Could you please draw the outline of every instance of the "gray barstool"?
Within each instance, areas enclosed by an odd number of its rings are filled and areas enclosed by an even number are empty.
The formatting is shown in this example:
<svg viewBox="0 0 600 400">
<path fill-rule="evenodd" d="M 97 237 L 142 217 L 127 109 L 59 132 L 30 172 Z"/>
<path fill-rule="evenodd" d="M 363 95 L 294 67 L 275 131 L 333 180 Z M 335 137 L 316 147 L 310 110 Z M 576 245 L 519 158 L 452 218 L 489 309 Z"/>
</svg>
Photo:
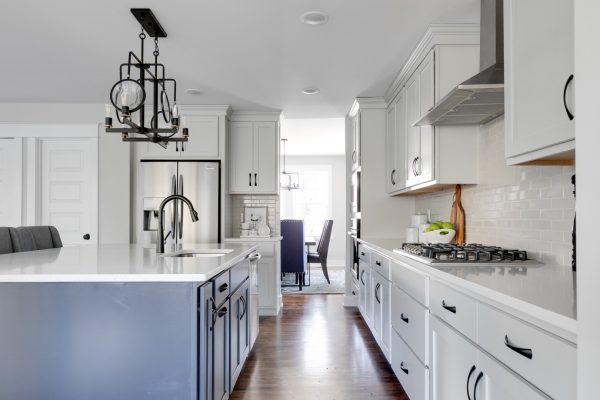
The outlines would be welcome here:
<svg viewBox="0 0 600 400">
<path fill-rule="evenodd" d="M 5 254 L 19 251 L 15 247 L 17 241 L 18 241 L 16 229 L 11 227 L 0 227 L 0 254 Z"/>
<path fill-rule="evenodd" d="M 53 226 L 23 226 L 16 228 L 15 227 L 17 240 L 15 247 L 17 251 L 28 251 L 58 248 L 62 247 L 62 242 L 58 230 Z"/>
</svg>

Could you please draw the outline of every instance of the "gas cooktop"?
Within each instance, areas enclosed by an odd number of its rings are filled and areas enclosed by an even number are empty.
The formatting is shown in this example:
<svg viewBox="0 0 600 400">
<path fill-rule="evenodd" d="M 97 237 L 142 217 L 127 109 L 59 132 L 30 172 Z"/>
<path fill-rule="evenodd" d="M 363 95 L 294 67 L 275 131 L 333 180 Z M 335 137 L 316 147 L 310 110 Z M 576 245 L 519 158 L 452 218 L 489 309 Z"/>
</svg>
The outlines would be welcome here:
<svg viewBox="0 0 600 400">
<path fill-rule="evenodd" d="M 463 245 L 449 244 L 432 244 L 404 243 L 401 249 L 394 249 L 395 252 L 411 256 L 416 259 L 430 264 L 445 263 L 487 264 L 494 263 L 538 263 L 528 258 L 526 251 L 518 250 L 472 243 Z"/>
</svg>

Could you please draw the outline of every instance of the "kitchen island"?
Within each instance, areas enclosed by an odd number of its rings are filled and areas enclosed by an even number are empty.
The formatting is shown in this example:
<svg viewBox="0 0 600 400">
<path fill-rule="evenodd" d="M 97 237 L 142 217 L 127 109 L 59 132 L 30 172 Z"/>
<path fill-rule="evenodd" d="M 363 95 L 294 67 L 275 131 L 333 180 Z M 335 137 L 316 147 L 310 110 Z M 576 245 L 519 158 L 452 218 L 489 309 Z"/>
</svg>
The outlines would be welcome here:
<svg viewBox="0 0 600 400">
<path fill-rule="evenodd" d="M 135 245 L 91 245 L 0 255 L 0 399 L 222 399 L 233 387 L 258 332 L 256 245 L 219 244 L 185 245 L 157 256 L 155 250 Z"/>
</svg>

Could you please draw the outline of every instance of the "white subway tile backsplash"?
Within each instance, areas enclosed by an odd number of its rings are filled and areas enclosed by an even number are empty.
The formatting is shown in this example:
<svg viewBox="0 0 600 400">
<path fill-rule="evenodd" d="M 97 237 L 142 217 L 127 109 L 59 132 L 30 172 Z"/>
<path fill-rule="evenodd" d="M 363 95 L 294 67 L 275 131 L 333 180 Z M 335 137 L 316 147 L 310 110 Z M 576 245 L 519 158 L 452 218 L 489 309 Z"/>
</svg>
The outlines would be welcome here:
<svg viewBox="0 0 600 400">
<path fill-rule="evenodd" d="M 572 192 L 571 175 L 575 173 L 575 168 L 571 166 L 506 166 L 504 155 L 504 122 L 502 117 L 481 128 L 479 151 L 481 185 L 465 185 L 462 189 L 462 203 L 466 216 L 466 227 L 467 241 L 500 246 L 518 248 L 528 251 L 530 257 L 546 262 L 570 266 L 572 253 L 571 234 L 575 205 L 575 201 Z M 416 197 L 416 211 L 425 212 L 430 208 L 433 219 L 449 219 L 452 202 L 453 190 L 421 195 Z"/>
<path fill-rule="evenodd" d="M 232 195 L 231 218 L 232 229 L 231 230 L 232 234 L 236 237 L 240 235 L 240 218 L 244 211 L 245 207 L 258 207 L 262 206 L 267 207 L 267 223 L 271 230 L 271 236 L 279 236 L 280 219 L 279 200 L 279 195 Z"/>
</svg>

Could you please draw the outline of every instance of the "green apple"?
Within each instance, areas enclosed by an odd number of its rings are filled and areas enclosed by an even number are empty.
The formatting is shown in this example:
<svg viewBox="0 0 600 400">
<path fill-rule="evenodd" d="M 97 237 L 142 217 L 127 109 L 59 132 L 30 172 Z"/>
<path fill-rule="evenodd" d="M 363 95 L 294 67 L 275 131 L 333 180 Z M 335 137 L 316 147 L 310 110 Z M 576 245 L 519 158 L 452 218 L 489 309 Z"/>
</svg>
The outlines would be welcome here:
<svg viewBox="0 0 600 400">
<path fill-rule="evenodd" d="M 448 222 L 443 222 L 442 224 L 442 228 L 445 229 L 454 229 L 454 225 L 452 223 Z"/>
</svg>

